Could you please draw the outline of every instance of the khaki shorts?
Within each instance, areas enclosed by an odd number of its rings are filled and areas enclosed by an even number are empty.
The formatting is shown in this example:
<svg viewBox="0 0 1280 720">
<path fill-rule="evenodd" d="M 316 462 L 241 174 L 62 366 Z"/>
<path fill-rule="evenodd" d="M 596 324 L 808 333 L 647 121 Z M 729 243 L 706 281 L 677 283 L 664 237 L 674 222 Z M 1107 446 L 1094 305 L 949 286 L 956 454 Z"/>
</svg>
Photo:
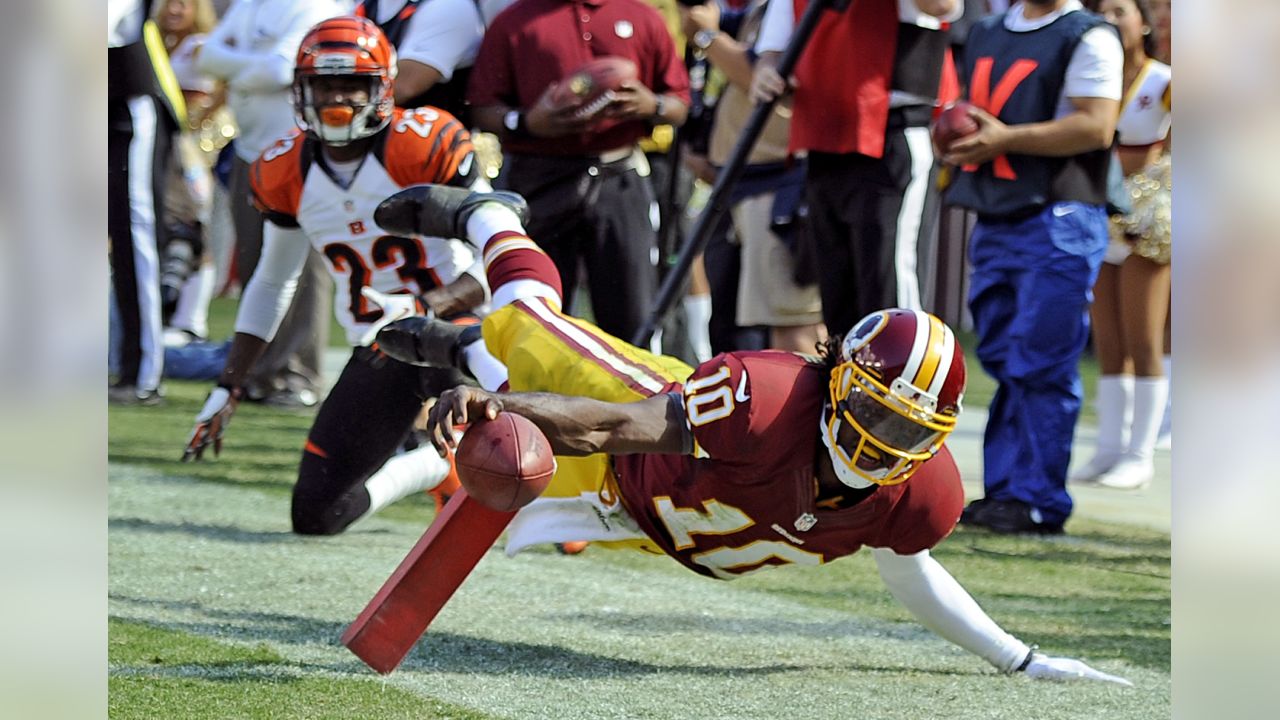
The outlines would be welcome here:
<svg viewBox="0 0 1280 720">
<path fill-rule="evenodd" d="M 768 193 L 745 199 L 734 206 L 732 212 L 734 225 L 741 242 L 741 273 L 737 303 L 737 324 L 742 326 L 759 325 L 786 327 L 815 324 L 822 321 L 820 296 L 818 285 L 798 286 L 793 280 L 794 261 L 789 250 L 770 229 L 774 193 Z"/>
</svg>

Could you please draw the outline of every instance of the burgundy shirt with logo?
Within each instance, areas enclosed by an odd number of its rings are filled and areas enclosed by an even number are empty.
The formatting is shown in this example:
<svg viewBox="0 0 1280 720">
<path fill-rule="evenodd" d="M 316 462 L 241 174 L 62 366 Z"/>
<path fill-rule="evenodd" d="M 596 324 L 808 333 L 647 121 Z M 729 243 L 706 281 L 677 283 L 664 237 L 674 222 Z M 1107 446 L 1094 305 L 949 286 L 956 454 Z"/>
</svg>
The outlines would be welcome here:
<svg viewBox="0 0 1280 720">
<path fill-rule="evenodd" d="M 828 370 L 793 353 L 764 351 L 725 353 L 699 366 L 682 387 L 686 417 L 695 441 L 694 455 L 626 455 L 613 458 L 623 502 L 647 534 L 674 558 L 700 574 L 728 579 L 766 567 L 790 564 L 818 565 L 855 552 L 865 545 L 908 554 L 934 547 L 955 528 L 963 505 L 963 492 L 955 463 L 945 447 L 903 484 L 878 488 L 860 503 L 841 510 L 816 506 L 815 458 L 826 451 L 819 439 L 820 414 L 828 392 Z"/>
<path fill-rule="evenodd" d="M 635 61 L 640 81 L 655 93 L 675 95 L 689 103 L 689 79 L 682 60 L 677 54 L 667 26 L 657 11 L 640 0 L 519 0 L 497 16 L 486 32 L 473 69 L 468 95 L 469 104 L 478 107 L 501 104 L 527 111 L 552 82 L 560 81 L 590 61 L 607 56 L 620 56 Z M 512 138 L 504 141 L 504 151 L 528 154 L 557 155 L 592 155 L 630 145 L 651 131 L 646 122 L 638 120 L 602 126 L 601 130 L 580 136 L 550 139 Z"/>
</svg>

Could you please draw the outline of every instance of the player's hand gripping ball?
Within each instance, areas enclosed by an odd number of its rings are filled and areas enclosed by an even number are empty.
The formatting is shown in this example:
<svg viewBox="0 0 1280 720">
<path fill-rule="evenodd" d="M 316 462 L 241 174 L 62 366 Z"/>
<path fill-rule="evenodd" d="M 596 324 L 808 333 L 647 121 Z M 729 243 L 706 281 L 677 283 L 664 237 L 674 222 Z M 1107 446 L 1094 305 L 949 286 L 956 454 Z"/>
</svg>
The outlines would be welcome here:
<svg viewBox="0 0 1280 720">
<path fill-rule="evenodd" d="M 970 114 L 972 107 L 970 103 L 959 101 L 947 106 L 934 121 L 931 128 L 931 134 L 935 146 L 942 155 L 949 152 L 952 144 L 979 131 L 979 126 Z"/>
<path fill-rule="evenodd" d="M 592 118 L 607 106 L 614 98 L 614 94 L 626 81 L 638 79 L 638 72 L 635 63 L 628 59 L 614 56 L 607 56 L 592 61 L 580 67 L 560 81 L 551 100 L 556 106 L 561 108 L 576 107 L 575 116 L 581 119 Z"/>
<path fill-rule="evenodd" d="M 538 497 L 547 486 L 556 469 L 556 463 L 549 441 L 533 422 L 522 416 L 511 412 L 501 412 L 492 420 L 480 420 L 472 423 L 459 441 L 455 455 L 455 463 L 460 482 L 469 495 L 491 509 L 504 512 L 517 510 Z"/>
</svg>

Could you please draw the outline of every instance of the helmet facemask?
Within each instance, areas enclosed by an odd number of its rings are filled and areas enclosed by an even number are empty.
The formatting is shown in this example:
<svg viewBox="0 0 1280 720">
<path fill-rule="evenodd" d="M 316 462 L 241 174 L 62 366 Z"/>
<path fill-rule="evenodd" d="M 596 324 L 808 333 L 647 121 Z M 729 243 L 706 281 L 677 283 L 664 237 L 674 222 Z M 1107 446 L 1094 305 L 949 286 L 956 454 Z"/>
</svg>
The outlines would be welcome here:
<svg viewBox="0 0 1280 720">
<path fill-rule="evenodd" d="M 895 485 L 906 481 L 924 462 L 933 457 L 955 426 L 959 406 L 953 412 L 937 412 L 937 398 L 898 377 L 887 387 L 851 359 L 836 367 L 831 373 L 829 405 L 824 409 L 822 435 L 839 479 L 852 487 L 859 488 L 871 485 Z M 850 430 L 841 441 L 841 429 L 845 424 Z"/>
<path fill-rule="evenodd" d="M 386 127 L 392 116 L 392 105 L 387 78 L 384 73 L 322 72 L 318 69 L 299 69 L 293 82 L 294 107 L 297 111 L 299 125 L 327 145 L 341 146 L 374 135 Z M 325 101 L 324 82 L 359 78 L 366 82 L 366 102 L 357 102 L 347 99 L 335 102 Z"/>
</svg>

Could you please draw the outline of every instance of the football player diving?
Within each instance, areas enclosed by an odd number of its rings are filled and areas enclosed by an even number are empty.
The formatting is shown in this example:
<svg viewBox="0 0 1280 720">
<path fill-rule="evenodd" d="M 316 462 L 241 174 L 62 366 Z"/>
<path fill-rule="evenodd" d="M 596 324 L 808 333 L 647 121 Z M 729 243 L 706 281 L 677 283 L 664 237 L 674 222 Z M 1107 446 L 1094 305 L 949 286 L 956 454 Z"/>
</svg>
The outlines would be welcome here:
<svg viewBox="0 0 1280 720">
<path fill-rule="evenodd" d="M 1086 679 L 1129 685 L 1127 680 L 1097 670 L 1076 659 L 1045 655 L 1002 629 L 928 552 L 955 528 L 964 502 L 958 469 L 943 442 L 955 426 L 965 385 L 965 357 L 948 325 L 921 311 L 890 309 L 866 315 L 846 337 L 829 340 L 819 358 L 779 351 L 727 352 L 695 368 L 628 344 L 564 313 L 555 265 L 523 231 L 524 201 L 511 193 L 473 193 L 457 188 L 421 185 L 389 197 L 374 214 L 381 226 L 397 234 L 466 237 L 482 253 L 493 296 L 493 309 L 480 326 L 462 327 L 419 316 L 391 322 L 378 333 L 378 344 L 389 356 L 416 365 L 464 367 L 484 347 L 508 368 L 504 393 L 481 371 L 481 387 L 461 386 L 445 392 L 431 411 L 427 429 L 442 455 L 457 443 L 453 427 L 507 410 L 526 416 L 543 431 L 557 455 L 558 471 L 543 495 L 519 511 L 508 530 L 508 554 L 530 545 L 574 539 L 661 552 L 704 576 L 728 579 L 781 564 L 821 565 L 869 546 L 889 591 L 929 629 L 1006 672 L 1048 679 Z"/>
<path fill-rule="evenodd" d="M 425 308 L 440 317 L 454 317 L 484 304 L 488 294 L 483 270 L 469 246 L 457 240 L 431 236 L 405 237 L 380 227 L 373 216 L 378 203 L 389 194 L 409 185 L 427 182 L 489 188 L 483 180 L 474 180 L 473 148 L 468 131 L 448 113 L 431 107 L 403 110 L 392 107 L 396 54 L 376 24 L 361 17 L 338 17 L 318 23 L 304 38 L 296 59 L 293 92 L 299 129 L 266 150 L 251 168 L 253 198 L 267 216 L 262 259 L 241 297 L 231 349 L 219 380 L 196 419 L 183 459 L 199 460 L 210 444 L 217 455 L 241 394 L 240 383 L 274 335 L 290 303 L 300 270 L 312 247 L 322 255 L 336 283 L 335 312 L 355 350 L 323 404 L 306 439 L 292 496 L 292 527 L 299 534 L 336 534 L 353 522 L 413 492 L 433 489 L 452 476 L 451 465 L 428 446 L 399 454 L 426 399 L 466 380 L 456 370 L 418 367 L 391 360 L 370 345 L 379 325 Z"/>
</svg>

